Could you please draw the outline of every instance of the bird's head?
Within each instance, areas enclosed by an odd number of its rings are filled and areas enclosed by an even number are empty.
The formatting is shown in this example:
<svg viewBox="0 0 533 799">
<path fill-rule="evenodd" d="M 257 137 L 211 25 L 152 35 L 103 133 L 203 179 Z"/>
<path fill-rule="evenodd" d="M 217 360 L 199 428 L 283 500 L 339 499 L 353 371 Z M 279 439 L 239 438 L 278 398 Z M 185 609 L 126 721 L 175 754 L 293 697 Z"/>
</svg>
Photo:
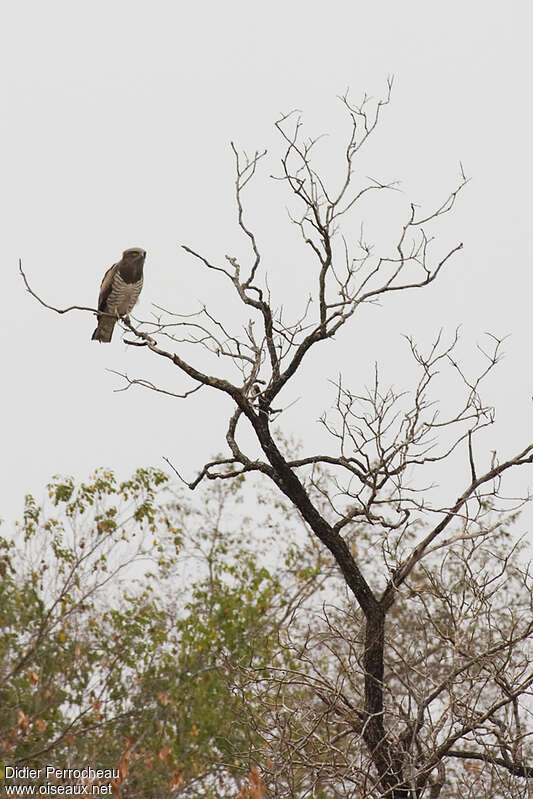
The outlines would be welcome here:
<svg viewBox="0 0 533 799">
<path fill-rule="evenodd" d="M 143 249 L 138 247 L 134 247 L 127 249 L 123 252 L 123 260 L 130 263 L 135 262 L 144 261 L 147 252 Z"/>
</svg>

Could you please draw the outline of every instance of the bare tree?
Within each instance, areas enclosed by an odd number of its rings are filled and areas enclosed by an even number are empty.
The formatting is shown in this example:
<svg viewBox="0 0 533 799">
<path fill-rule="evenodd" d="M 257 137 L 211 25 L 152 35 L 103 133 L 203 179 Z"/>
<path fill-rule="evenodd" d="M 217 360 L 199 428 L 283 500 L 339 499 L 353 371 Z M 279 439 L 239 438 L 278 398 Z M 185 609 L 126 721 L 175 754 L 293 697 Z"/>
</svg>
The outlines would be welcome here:
<svg viewBox="0 0 533 799">
<path fill-rule="evenodd" d="M 187 245 L 183 249 L 208 271 L 230 283 L 248 318 L 241 330 L 205 306 L 196 314 L 171 313 L 157 306 L 154 320 L 138 324 L 123 319 L 123 326 L 155 357 L 168 359 L 187 381 L 173 392 L 179 398 L 208 386 L 231 399 L 234 407 L 226 427 L 227 455 L 205 463 L 189 486 L 192 490 L 205 480 L 226 480 L 256 472 L 272 481 L 334 558 L 344 582 L 358 605 L 351 607 L 353 639 L 340 631 L 343 612 L 322 621 L 341 640 L 342 677 L 353 681 L 350 697 L 328 673 L 307 682 L 317 700 L 297 729 L 279 704 L 269 721 L 282 738 L 285 758 L 291 746 L 299 766 L 317 775 L 306 787 L 310 795 L 325 783 L 335 796 L 389 797 L 395 799 L 445 796 L 457 788 L 456 763 L 469 762 L 471 796 L 480 764 L 488 767 L 503 796 L 516 791 L 516 780 L 528 781 L 533 772 L 527 761 L 527 701 L 533 677 L 525 651 L 532 631 L 521 615 L 505 617 L 505 607 L 494 605 L 494 590 L 504 578 L 510 562 L 501 545 L 493 560 L 487 554 L 509 508 L 501 493 L 501 478 L 511 469 L 533 462 L 533 442 L 501 461 L 493 452 L 490 465 L 483 467 L 475 446 L 479 433 L 494 422 L 493 410 L 481 400 L 481 385 L 500 359 L 501 340 L 493 335 L 480 351 L 481 365 L 473 377 L 460 366 L 456 357 L 457 335 L 440 334 L 426 353 L 411 339 L 408 346 L 420 374 L 416 385 L 406 394 L 382 387 L 377 369 L 371 388 L 349 387 L 346 377 L 337 379 L 335 410 L 321 419 L 332 439 L 329 451 L 292 456 L 274 424 L 283 408 L 281 395 L 316 348 L 347 325 L 355 327 L 359 308 L 390 295 L 428 287 L 462 248 L 461 242 L 439 253 L 432 230 L 450 212 L 467 181 L 462 169 L 456 185 L 440 204 L 424 213 L 409 203 L 393 248 L 379 255 L 362 235 L 354 242 L 342 225 L 369 194 L 396 190 L 396 184 L 368 178 L 362 183 L 354 166 L 390 99 L 391 81 L 384 98 L 376 102 L 365 96 L 359 106 L 342 96 L 350 130 L 342 156 L 343 178 L 333 187 L 314 165 L 317 139 L 305 139 L 298 114 L 284 114 L 274 124 L 283 144 L 280 179 L 293 201 L 289 218 L 299 231 L 314 269 L 314 291 L 297 317 L 288 320 L 281 303 L 272 297 L 262 266 L 260 243 L 244 212 L 244 194 L 266 153 L 242 154 L 232 145 L 236 170 L 235 190 L 238 224 L 251 249 L 247 264 L 230 255 L 214 261 Z M 446 462 L 468 474 L 459 496 L 445 499 L 430 492 L 431 469 Z M 452 411 L 442 415 L 432 390 L 438 374 L 448 367 L 463 387 L 461 398 Z M 274 766 L 261 763 L 275 796 L 300 796 L 288 778 L 278 784 Z M 306 761 L 304 755 L 317 729 L 323 729 L 320 758 Z M 241 432 L 245 425 L 252 430 L 262 457 L 247 453 Z M 357 549 L 371 535 L 378 546 L 367 565 Z M 125 377 L 127 387 L 138 385 L 160 391 L 152 381 Z M 523 591 L 530 592 L 529 574 L 513 572 Z M 453 657 L 443 674 L 436 667 L 439 657 Z M 484 562 L 477 575 L 470 566 L 478 556 Z M 427 642 L 422 649 L 406 654 L 423 636 Z M 479 624 L 485 632 L 478 643 L 472 631 Z M 283 673 L 279 690 L 293 678 Z M 216 354 L 217 372 L 209 365 Z M 429 624 L 437 637 L 432 646 Z"/>
<path fill-rule="evenodd" d="M 484 521 L 482 533 L 429 554 L 399 590 L 387 617 L 383 655 L 383 725 L 389 751 L 402 775 L 404 796 L 528 797 L 531 772 L 528 716 L 531 686 L 531 579 L 523 567 L 523 544 L 510 546 L 509 532 L 500 520 Z M 249 758 L 261 763 L 273 796 L 381 797 L 395 794 L 383 788 L 366 735 L 368 716 L 364 711 L 366 690 L 365 655 L 366 619 L 342 589 L 341 579 L 329 581 L 328 601 L 322 607 L 306 608 L 291 617 L 279 642 L 279 654 L 267 671 L 258 664 L 228 669 L 245 701 L 244 723 L 253 719 Z M 381 565 L 371 566 L 379 548 L 372 540 L 371 528 L 363 524 L 348 537 L 349 548 L 356 548 L 371 576 Z"/>
</svg>

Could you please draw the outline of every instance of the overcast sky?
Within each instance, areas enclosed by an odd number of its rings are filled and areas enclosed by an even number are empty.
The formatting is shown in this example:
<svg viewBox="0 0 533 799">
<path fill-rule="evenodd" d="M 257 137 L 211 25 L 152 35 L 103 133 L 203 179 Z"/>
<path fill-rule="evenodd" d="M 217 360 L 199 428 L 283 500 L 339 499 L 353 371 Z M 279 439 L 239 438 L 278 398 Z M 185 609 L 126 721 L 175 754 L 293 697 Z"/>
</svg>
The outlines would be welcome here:
<svg viewBox="0 0 533 799">
<path fill-rule="evenodd" d="M 207 301 L 224 313 L 220 282 L 203 273 L 179 247 L 184 242 L 215 259 L 244 248 L 234 221 L 232 140 L 246 150 L 269 149 L 251 196 L 248 214 L 262 244 L 272 285 L 296 306 L 306 250 L 298 247 L 285 215 L 286 196 L 268 177 L 276 171 L 281 149 L 272 124 L 280 113 L 299 108 L 310 135 L 330 133 L 321 146 L 322 163 L 335 172 L 346 123 L 337 96 L 349 88 L 353 98 L 383 93 L 388 74 L 396 75 L 392 100 L 361 171 L 383 180 L 400 180 L 404 197 L 430 207 L 456 185 L 460 160 L 471 181 L 443 229 L 444 242 L 464 241 L 464 249 L 438 283 L 422 294 L 397 296 L 361 316 L 350 333 L 317 357 L 288 401 L 299 400 L 281 421 L 311 448 L 322 437 L 317 421 L 321 407 L 332 400 L 327 381 L 342 367 L 353 388 L 370 379 L 375 359 L 396 388 L 402 389 L 402 333 L 413 333 L 426 346 L 441 326 L 451 332 L 462 323 L 462 349 L 467 359 L 487 330 L 506 336 L 506 359 L 487 388 L 487 400 L 496 404 L 498 422 L 491 439 L 505 457 L 532 440 L 531 299 L 532 238 L 530 188 L 532 184 L 531 43 L 532 15 L 530 3 L 446 2 L 272 2 L 66 1 L 4 3 L 0 42 L 2 168 L 0 186 L 5 297 L 2 331 L 2 488 L 0 515 L 9 520 L 20 512 L 25 492 L 42 499 L 46 482 L 56 473 L 85 478 L 97 465 L 112 467 L 123 477 L 138 466 L 161 465 L 167 455 L 188 475 L 224 446 L 225 405 L 208 392 L 188 405 L 141 390 L 115 393 L 121 382 L 109 369 L 159 381 L 177 392 L 185 385 L 169 364 L 155 364 L 145 350 L 124 346 L 117 334 L 109 346 L 90 341 L 95 319 L 81 312 L 60 316 L 41 308 L 25 291 L 17 271 L 19 256 L 35 289 L 54 305 L 96 305 L 101 276 L 127 246 L 147 249 L 144 291 L 136 313 L 148 318 L 153 302 L 184 313 Z M 380 212 L 372 205 L 367 221 L 379 244 Z"/>
</svg>

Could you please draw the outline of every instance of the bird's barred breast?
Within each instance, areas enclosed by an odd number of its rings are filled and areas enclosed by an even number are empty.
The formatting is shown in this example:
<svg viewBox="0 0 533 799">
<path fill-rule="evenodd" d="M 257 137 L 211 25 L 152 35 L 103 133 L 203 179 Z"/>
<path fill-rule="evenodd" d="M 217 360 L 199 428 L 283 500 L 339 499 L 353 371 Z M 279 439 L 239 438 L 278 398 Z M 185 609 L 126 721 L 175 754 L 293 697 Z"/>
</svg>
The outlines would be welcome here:
<svg viewBox="0 0 533 799">
<path fill-rule="evenodd" d="M 107 300 L 107 306 L 110 312 L 125 315 L 130 313 L 138 299 L 142 288 L 143 282 L 142 276 L 137 283 L 126 283 L 118 273 L 114 277 L 111 291 Z"/>
</svg>

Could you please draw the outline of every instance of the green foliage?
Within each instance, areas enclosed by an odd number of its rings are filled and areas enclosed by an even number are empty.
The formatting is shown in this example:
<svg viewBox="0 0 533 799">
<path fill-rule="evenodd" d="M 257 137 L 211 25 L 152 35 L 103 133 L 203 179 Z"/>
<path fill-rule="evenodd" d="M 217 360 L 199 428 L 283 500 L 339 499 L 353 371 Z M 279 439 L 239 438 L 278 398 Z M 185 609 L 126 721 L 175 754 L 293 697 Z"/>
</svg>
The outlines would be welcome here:
<svg viewBox="0 0 533 799">
<path fill-rule="evenodd" d="M 183 496 L 171 492 L 166 474 L 154 469 L 138 469 L 130 480 L 119 482 L 110 471 L 98 471 L 91 480 L 77 485 L 74 480 L 56 478 L 48 485 L 49 507 L 42 508 L 28 495 L 22 523 L 16 525 L 14 540 L 0 539 L 0 760 L 37 766 L 53 762 L 97 765 L 102 768 L 123 768 L 122 796 L 146 798 L 166 795 L 172 786 L 191 796 L 228 796 L 226 785 L 232 774 L 245 774 L 253 764 L 247 755 L 253 743 L 243 717 L 244 701 L 234 689 L 233 671 L 240 666 L 262 669 L 275 658 L 280 615 L 293 588 L 300 597 L 302 581 L 316 579 L 319 569 L 300 555 L 297 567 L 293 551 L 283 557 L 282 532 L 265 520 L 269 533 L 258 546 L 257 520 L 233 518 L 243 499 L 243 482 L 213 487 L 202 499 L 202 512 L 192 510 Z M 280 558 L 266 560 L 276 538 Z"/>
</svg>

